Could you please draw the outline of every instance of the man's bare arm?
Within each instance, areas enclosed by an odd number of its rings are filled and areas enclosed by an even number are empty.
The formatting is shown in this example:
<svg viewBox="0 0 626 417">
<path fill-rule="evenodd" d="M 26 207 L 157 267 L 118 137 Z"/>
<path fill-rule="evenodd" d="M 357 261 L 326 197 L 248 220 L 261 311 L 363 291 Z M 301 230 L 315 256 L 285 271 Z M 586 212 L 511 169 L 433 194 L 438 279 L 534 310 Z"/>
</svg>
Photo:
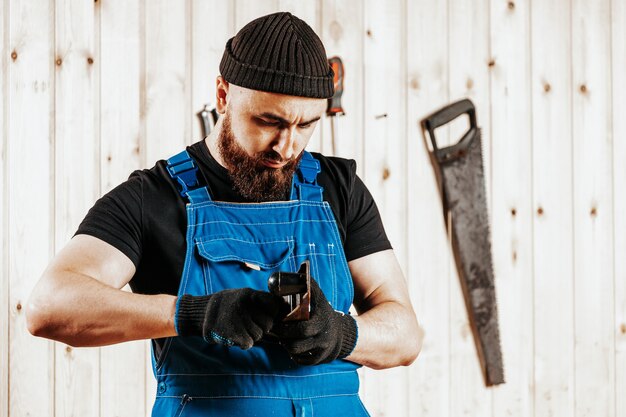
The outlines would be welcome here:
<svg viewBox="0 0 626 417">
<path fill-rule="evenodd" d="M 28 329 L 33 335 L 52 339 L 74 346 L 101 346 L 133 340 L 175 336 L 174 319 L 176 297 L 169 295 L 147 295 L 135 294 L 121 290 L 130 280 L 135 272 L 135 267 L 128 257 L 106 242 L 88 235 L 77 235 L 55 256 L 33 290 L 26 307 Z"/>
<path fill-rule="evenodd" d="M 408 293 L 407 286 L 402 272 L 392 249 L 369 255 L 349 262 L 349 266 L 355 286 L 355 297 L 354 304 L 359 314 L 356 318 L 359 333 L 356 347 L 346 359 L 376 369 L 383 369 L 401 365 L 410 365 L 417 357 L 422 347 L 423 332 L 417 321 Z"/>
</svg>

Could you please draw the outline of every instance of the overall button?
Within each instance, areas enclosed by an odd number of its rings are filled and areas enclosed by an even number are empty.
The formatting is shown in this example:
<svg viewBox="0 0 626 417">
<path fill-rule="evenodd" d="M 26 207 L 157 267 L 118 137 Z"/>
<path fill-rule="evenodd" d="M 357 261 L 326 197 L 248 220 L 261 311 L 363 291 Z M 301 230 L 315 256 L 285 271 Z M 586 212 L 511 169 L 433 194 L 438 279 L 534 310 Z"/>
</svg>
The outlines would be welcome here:
<svg viewBox="0 0 626 417">
<path fill-rule="evenodd" d="M 158 393 L 161 394 L 165 393 L 167 389 L 167 386 L 165 382 L 162 382 L 158 384 Z"/>
</svg>

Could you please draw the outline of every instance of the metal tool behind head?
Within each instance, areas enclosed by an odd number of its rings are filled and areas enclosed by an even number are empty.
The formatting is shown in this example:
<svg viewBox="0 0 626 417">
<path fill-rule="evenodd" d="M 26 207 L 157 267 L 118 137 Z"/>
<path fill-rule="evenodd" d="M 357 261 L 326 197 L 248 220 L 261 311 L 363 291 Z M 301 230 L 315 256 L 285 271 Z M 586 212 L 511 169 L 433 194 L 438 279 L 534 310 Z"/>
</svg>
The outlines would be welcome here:
<svg viewBox="0 0 626 417">
<path fill-rule="evenodd" d="M 272 273 L 268 280 L 268 288 L 271 293 L 283 297 L 286 302 L 289 306 L 289 312 L 283 321 L 297 321 L 308 320 L 310 312 L 310 265 L 308 259 L 301 264 L 298 272 L 276 272 Z"/>
<path fill-rule="evenodd" d="M 210 104 L 205 104 L 203 109 L 197 114 L 201 121 L 201 125 L 203 130 L 203 137 L 208 136 L 213 129 L 219 117 L 219 115 L 214 105 Z"/>
</svg>

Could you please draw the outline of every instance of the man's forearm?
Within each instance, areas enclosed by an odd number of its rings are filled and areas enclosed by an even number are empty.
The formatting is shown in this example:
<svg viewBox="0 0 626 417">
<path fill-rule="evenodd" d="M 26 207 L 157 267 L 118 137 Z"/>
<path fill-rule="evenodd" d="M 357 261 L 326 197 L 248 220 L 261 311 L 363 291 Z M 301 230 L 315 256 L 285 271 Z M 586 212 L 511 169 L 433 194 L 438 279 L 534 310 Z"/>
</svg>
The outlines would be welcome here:
<svg viewBox="0 0 626 417">
<path fill-rule="evenodd" d="M 102 283 L 88 276 L 69 271 L 48 271 L 47 274 L 54 274 L 41 282 L 32 294 L 27 307 L 27 319 L 29 331 L 36 336 L 45 337 L 75 346 L 101 346 L 134 340 L 175 336 L 174 319 L 176 297 L 169 295 L 149 295 L 135 294 L 117 289 Z"/>
<path fill-rule="evenodd" d="M 421 349 L 423 335 L 413 313 L 401 304 L 394 302 L 385 302 L 360 315 L 355 317 L 358 327 L 358 339 L 354 351 L 344 359 L 376 369 L 384 369 L 404 365 L 409 365 L 415 360 Z"/>
</svg>

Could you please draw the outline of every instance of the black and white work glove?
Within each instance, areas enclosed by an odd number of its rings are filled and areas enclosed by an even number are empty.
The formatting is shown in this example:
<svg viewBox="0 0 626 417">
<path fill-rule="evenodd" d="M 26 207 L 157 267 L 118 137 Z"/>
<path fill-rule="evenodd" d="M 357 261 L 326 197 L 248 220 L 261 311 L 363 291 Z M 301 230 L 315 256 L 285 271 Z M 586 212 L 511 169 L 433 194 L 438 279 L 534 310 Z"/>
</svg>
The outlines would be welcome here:
<svg viewBox="0 0 626 417">
<path fill-rule="evenodd" d="M 182 295 L 177 301 L 175 317 L 175 327 L 179 336 L 202 336 L 207 342 L 239 347 L 243 349 L 249 349 L 266 334 L 272 327 L 280 308 L 284 303 L 282 298 L 269 293 L 246 288 L 225 290 L 204 296 Z"/>
<path fill-rule="evenodd" d="M 313 365 L 330 362 L 338 358 L 343 358 L 349 355 L 355 347 L 358 336 L 358 330 L 355 318 L 333 309 L 316 281 L 311 277 L 311 311 L 309 320 L 303 321 L 279 322 L 273 327 L 272 332 L 278 337 L 281 344 L 289 353 L 293 360 L 300 365 Z"/>
</svg>

